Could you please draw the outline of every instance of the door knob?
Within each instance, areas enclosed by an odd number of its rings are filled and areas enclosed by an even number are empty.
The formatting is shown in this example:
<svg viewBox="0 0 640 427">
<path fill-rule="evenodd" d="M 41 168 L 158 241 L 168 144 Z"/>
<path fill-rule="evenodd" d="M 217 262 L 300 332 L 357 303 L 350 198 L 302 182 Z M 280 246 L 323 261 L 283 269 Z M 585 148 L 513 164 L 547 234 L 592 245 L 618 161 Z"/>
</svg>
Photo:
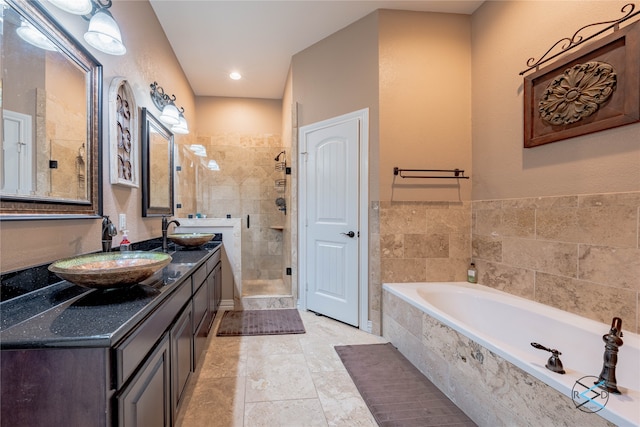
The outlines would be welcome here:
<svg viewBox="0 0 640 427">
<path fill-rule="evenodd" d="M 340 233 L 351 238 L 355 237 L 355 235 L 354 231 L 350 231 L 346 233 Z"/>
</svg>

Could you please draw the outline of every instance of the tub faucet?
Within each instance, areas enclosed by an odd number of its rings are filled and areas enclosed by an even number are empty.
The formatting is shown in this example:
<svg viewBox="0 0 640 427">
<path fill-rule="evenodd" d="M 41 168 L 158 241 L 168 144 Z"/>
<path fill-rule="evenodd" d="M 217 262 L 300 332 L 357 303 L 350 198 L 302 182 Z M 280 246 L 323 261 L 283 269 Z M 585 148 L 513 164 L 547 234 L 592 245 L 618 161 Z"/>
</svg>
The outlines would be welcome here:
<svg viewBox="0 0 640 427">
<path fill-rule="evenodd" d="M 550 352 L 552 353 L 545 366 L 545 367 L 553 372 L 560 374 L 564 374 L 566 373 L 563 367 L 563 365 L 559 357 L 562 353 L 555 349 L 551 349 L 537 343 L 533 342 L 530 345 L 538 349 Z"/>
<path fill-rule="evenodd" d="M 598 383 L 599 387 L 613 394 L 622 394 L 617 387 L 615 372 L 617 361 L 617 355 L 619 347 L 623 345 L 623 340 L 620 338 L 623 336 L 621 328 L 622 320 L 617 317 L 613 317 L 612 324 L 609 333 L 602 336 L 602 338 L 605 343 L 604 361 L 602 370 L 598 379 Z"/>
<path fill-rule="evenodd" d="M 162 248 L 163 252 L 168 252 L 168 247 L 167 234 L 168 226 L 173 222 L 176 226 L 180 226 L 180 222 L 176 220 L 174 220 L 168 221 L 168 220 L 167 216 L 163 216 L 162 219 Z"/>
<path fill-rule="evenodd" d="M 112 245 L 112 238 L 117 235 L 117 230 L 114 224 L 110 220 L 108 216 L 103 216 L 102 225 L 102 252 L 110 252 Z"/>
</svg>

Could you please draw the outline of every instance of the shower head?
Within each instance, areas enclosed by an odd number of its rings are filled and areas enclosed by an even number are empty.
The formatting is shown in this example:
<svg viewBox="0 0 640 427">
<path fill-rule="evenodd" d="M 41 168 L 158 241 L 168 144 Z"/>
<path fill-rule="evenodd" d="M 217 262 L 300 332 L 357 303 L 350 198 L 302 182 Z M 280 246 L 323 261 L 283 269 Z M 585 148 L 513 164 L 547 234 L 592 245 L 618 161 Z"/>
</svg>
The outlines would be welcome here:
<svg viewBox="0 0 640 427">
<path fill-rule="evenodd" d="M 282 151 L 273 159 L 276 161 L 280 161 L 280 156 L 286 153 L 284 152 L 286 151 Z"/>
<path fill-rule="evenodd" d="M 280 197 L 278 198 L 277 198 L 275 202 L 277 206 L 281 207 L 286 205 L 286 202 L 284 198 Z"/>
</svg>

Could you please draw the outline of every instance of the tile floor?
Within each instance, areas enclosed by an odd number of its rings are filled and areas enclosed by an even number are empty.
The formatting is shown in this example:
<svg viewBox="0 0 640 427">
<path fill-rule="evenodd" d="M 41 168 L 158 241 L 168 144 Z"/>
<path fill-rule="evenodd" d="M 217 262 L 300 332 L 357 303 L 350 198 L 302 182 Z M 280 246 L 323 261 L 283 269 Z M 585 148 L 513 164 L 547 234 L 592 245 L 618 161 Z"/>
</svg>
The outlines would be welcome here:
<svg viewBox="0 0 640 427">
<path fill-rule="evenodd" d="M 221 316 L 219 312 L 210 335 L 207 348 L 200 365 L 188 385 L 177 422 L 177 427 L 232 427 L 289 426 L 293 427 L 330 426 L 373 426 L 377 425 L 334 349 L 334 345 L 382 343 L 386 341 L 381 337 L 369 334 L 336 321 L 308 312 L 300 311 L 307 333 L 294 335 L 236 337 L 215 337 L 215 331 Z"/>
</svg>

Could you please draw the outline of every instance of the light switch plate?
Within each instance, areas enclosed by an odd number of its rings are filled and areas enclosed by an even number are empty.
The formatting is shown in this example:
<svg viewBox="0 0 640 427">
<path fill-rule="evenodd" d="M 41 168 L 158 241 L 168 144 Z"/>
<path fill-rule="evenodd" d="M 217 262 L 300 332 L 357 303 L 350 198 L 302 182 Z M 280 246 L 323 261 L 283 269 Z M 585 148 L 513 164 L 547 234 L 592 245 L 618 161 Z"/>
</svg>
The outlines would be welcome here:
<svg viewBox="0 0 640 427">
<path fill-rule="evenodd" d="M 120 214 L 119 215 L 119 229 L 121 232 L 125 230 L 127 226 L 126 223 L 126 214 L 122 213 Z"/>
</svg>

